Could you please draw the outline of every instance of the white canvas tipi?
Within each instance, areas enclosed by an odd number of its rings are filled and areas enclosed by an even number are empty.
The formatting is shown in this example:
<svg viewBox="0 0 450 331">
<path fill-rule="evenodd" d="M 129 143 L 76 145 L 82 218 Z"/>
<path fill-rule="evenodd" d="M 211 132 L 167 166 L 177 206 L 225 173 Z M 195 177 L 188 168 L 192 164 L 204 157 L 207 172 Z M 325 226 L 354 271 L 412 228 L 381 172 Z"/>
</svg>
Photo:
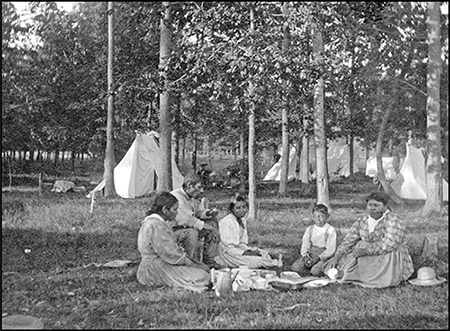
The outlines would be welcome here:
<svg viewBox="0 0 450 331">
<path fill-rule="evenodd" d="M 421 150 L 407 143 L 407 151 L 405 160 L 398 176 L 391 184 L 391 188 L 403 199 L 418 200 L 425 200 L 427 196 L 426 193 L 426 183 L 425 160 Z M 448 202 L 448 184 L 443 178 L 443 200 Z"/>
<path fill-rule="evenodd" d="M 114 182 L 116 193 L 123 198 L 132 198 L 139 197 L 154 191 L 155 187 L 155 180 L 161 169 L 161 163 L 160 150 L 157 142 L 158 134 L 154 132 L 144 134 L 138 133 L 133 143 L 125 155 L 119 163 L 114 169 Z M 177 167 L 174 160 L 172 158 L 172 167 L 173 189 L 180 188 L 184 179 Z M 86 196 L 90 198 L 93 192 L 102 190 L 105 185 L 105 179 Z"/>
<path fill-rule="evenodd" d="M 394 164 L 394 157 L 383 156 L 382 159 L 382 164 L 386 179 L 390 180 L 394 180 L 397 176 L 397 172 L 395 171 Z M 376 156 L 372 156 L 367 159 L 366 164 L 366 170 L 365 175 L 370 177 L 374 177 L 376 176 L 378 171 L 377 162 Z"/>
<path fill-rule="evenodd" d="M 330 142 L 327 150 L 328 172 L 330 176 L 335 175 L 335 176 L 348 177 L 350 176 L 350 147 L 343 138 L 339 140 Z M 357 172 L 363 169 L 365 161 L 365 153 L 364 149 L 358 144 L 355 141 L 353 145 L 354 146 L 353 165 L 354 172 Z"/>
<path fill-rule="evenodd" d="M 290 153 L 289 154 L 288 177 L 288 181 L 294 180 L 296 177 L 297 179 L 296 170 L 298 159 L 297 154 L 297 150 L 296 146 L 291 145 Z M 281 157 L 269 170 L 263 179 L 263 181 L 280 181 L 281 177 Z M 281 155 L 281 152 L 278 153 Z"/>
<path fill-rule="evenodd" d="M 337 140 L 331 141 L 328 143 L 327 154 L 327 163 L 328 173 L 331 180 L 335 179 L 339 177 L 350 177 L 350 147 L 347 143 L 345 137 Z M 353 146 L 353 150 L 354 154 L 353 157 L 353 169 L 354 173 L 364 170 L 365 158 L 365 149 L 358 143 L 354 140 Z M 314 170 L 311 178 L 316 178 L 316 171 Z"/>
</svg>

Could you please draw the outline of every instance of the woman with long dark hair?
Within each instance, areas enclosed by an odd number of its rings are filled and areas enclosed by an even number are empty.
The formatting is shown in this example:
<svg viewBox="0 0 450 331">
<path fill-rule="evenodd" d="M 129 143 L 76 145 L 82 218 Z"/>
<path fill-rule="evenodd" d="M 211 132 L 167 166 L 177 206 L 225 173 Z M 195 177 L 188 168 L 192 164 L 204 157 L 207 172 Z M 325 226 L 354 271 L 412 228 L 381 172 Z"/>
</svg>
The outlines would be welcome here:
<svg viewBox="0 0 450 331">
<path fill-rule="evenodd" d="M 220 235 L 219 254 L 215 259 L 218 265 L 230 267 L 247 266 L 250 268 L 266 268 L 281 267 L 281 261 L 272 258 L 267 251 L 253 246 L 248 245 L 247 221 L 245 217 L 248 211 L 248 204 L 246 199 L 242 195 L 236 194 L 231 200 L 229 207 L 230 213 L 219 221 L 219 231 Z"/>
<path fill-rule="evenodd" d="M 155 196 L 152 207 L 147 213 L 147 217 L 143 220 L 138 235 L 138 249 L 142 258 L 137 271 L 137 278 L 140 283 L 145 285 L 178 288 L 182 288 L 196 292 L 207 290 L 210 282 L 209 268 L 205 264 L 190 258 L 176 242 L 172 228 L 169 223 L 175 220 L 177 215 L 178 203 L 177 198 L 168 192 L 160 192 Z"/>
</svg>

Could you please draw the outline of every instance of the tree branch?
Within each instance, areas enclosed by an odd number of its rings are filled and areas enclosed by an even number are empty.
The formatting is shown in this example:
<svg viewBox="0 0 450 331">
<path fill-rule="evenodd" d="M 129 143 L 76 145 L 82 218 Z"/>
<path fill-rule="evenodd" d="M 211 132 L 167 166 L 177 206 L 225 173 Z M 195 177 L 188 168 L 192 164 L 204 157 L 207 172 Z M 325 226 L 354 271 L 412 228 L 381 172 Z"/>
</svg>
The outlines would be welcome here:
<svg viewBox="0 0 450 331">
<path fill-rule="evenodd" d="M 399 79 L 389 75 L 385 75 L 388 77 L 392 79 L 396 80 L 405 84 L 409 86 L 415 90 L 416 91 L 421 93 L 425 96 L 427 96 L 427 94 L 418 88 L 405 81 L 401 79 Z"/>
</svg>

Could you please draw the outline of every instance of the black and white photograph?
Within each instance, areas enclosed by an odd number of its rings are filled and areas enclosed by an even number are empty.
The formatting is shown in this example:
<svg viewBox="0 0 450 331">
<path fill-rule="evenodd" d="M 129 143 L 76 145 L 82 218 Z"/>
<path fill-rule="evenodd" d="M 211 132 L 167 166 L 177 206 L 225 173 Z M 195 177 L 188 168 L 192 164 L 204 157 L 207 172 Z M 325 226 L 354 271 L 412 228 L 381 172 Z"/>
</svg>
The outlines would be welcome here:
<svg viewBox="0 0 450 331">
<path fill-rule="evenodd" d="M 449 228 L 448 207 L 449 83 L 448 2 L 276 1 L 16 2 L 2 1 L 2 330 L 255 329 L 448 330 L 448 296 Z"/>
</svg>

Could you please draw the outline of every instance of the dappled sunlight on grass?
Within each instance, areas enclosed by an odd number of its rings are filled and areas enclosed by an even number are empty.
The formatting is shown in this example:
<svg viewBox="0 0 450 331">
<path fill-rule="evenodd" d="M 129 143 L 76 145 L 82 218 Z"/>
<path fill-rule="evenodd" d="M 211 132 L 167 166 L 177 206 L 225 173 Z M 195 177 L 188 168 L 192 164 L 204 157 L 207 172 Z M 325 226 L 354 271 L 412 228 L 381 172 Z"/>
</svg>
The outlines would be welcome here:
<svg viewBox="0 0 450 331">
<path fill-rule="evenodd" d="M 375 329 L 448 328 L 448 283 L 433 287 L 417 287 L 406 282 L 395 288 L 381 289 L 367 289 L 352 285 L 331 284 L 322 288 L 287 292 L 269 291 L 240 292 L 227 299 L 217 298 L 213 292 L 198 294 L 185 291 L 147 287 L 138 283 L 135 275 L 137 264 L 120 268 L 105 268 L 94 265 L 118 259 L 136 261 L 140 259 L 137 249 L 137 232 L 148 208 L 149 199 L 99 198 L 94 214 L 90 212 L 90 200 L 80 193 L 68 194 L 51 194 L 45 191 L 42 197 L 26 192 L 20 194 L 15 192 L 2 195 L 4 200 L 20 200 L 24 205 L 24 211 L 8 213 L 2 220 L 2 312 L 9 314 L 28 314 L 41 318 L 48 329 L 147 329 L 151 328 L 204 329 L 355 329 L 364 328 Z M 311 208 L 314 198 L 300 197 L 299 191 L 282 199 L 268 193 L 258 201 L 258 218 L 248 224 L 250 244 L 266 249 L 274 256 L 283 255 L 283 270 L 288 270 L 299 255 L 302 236 L 306 228 L 312 221 Z M 448 278 L 448 216 L 425 219 L 418 216 L 415 209 L 404 208 L 400 214 L 407 224 L 409 247 L 416 270 L 422 266 L 432 266 L 439 277 Z M 364 213 L 365 188 L 359 188 L 362 193 L 355 193 L 349 187 L 341 200 L 337 195 L 331 198 L 332 211 L 329 222 L 337 228 L 341 240 L 354 221 Z M 427 258 L 421 257 L 425 234 L 439 237 L 439 255 Z M 221 192 L 206 192 L 212 206 L 228 207 L 230 191 Z"/>
</svg>

